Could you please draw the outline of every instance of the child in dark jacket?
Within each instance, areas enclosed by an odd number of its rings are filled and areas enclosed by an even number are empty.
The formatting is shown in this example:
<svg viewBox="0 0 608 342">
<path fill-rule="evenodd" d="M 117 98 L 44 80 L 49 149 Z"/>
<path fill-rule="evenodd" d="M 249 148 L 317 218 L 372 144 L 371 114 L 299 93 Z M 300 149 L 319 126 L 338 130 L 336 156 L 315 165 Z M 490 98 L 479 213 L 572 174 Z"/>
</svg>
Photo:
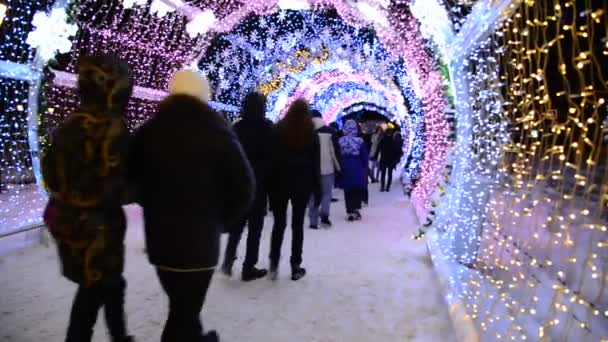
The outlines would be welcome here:
<svg viewBox="0 0 608 342">
<path fill-rule="evenodd" d="M 362 217 L 360 211 L 364 197 L 367 184 L 367 177 L 369 154 L 362 138 L 358 137 L 358 128 L 357 123 L 353 120 L 348 120 L 344 126 L 344 136 L 338 140 L 341 148 L 342 164 L 342 171 L 341 184 L 344 191 L 345 197 L 347 216 L 348 221 L 360 220 Z"/>
</svg>

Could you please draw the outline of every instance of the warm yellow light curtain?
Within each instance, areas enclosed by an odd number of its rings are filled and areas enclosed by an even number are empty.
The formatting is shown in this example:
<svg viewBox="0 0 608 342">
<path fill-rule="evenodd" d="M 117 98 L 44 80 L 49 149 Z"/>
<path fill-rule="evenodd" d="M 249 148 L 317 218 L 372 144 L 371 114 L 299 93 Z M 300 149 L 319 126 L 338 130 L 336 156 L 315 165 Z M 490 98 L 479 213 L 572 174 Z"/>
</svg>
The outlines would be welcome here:
<svg viewBox="0 0 608 342">
<path fill-rule="evenodd" d="M 490 170 L 494 161 L 501 178 L 499 189 L 490 196 L 478 259 L 474 265 L 493 286 L 493 291 L 472 292 L 468 309 L 484 331 L 497 339 L 563 341 L 608 341 L 608 207 L 608 175 L 604 137 L 608 95 L 608 0 L 540 1 L 528 0 L 486 41 L 469 57 L 468 80 L 474 118 L 473 152 L 479 170 Z M 480 284 L 470 283 L 469 288 L 480 288 Z M 498 103 L 500 110 L 491 107 Z M 508 142 L 499 143 L 504 137 Z"/>
</svg>

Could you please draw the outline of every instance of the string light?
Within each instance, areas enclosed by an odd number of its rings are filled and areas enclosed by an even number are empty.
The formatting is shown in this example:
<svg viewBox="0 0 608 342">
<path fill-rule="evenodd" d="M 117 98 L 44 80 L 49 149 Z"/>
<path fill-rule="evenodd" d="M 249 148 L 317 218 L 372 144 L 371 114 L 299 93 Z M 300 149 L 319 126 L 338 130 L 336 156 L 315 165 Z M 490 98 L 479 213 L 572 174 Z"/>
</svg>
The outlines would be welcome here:
<svg viewBox="0 0 608 342">
<path fill-rule="evenodd" d="M 450 282 L 462 284 L 458 293 L 482 334 L 482 339 L 508 339 L 559 340 L 566 336 L 573 340 L 606 340 L 608 336 L 608 316 L 603 311 L 607 304 L 605 247 L 606 233 L 606 161 L 601 122 L 607 117 L 603 98 L 607 90 L 605 65 L 608 61 L 602 51 L 602 40 L 606 35 L 606 1 L 524 1 L 508 20 L 492 29 L 493 33 L 470 53 L 456 71 L 459 125 L 458 134 L 471 140 L 454 151 L 455 172 L 451 179 L 446 197 L 438 207 L 437 227 L 445 231 L 441 236 L 444 255 L 474 271 Z"/>
<path fill-rule="evenodd" d="M 1 27 L 3 22 L 6 15 L 6 14 L 8 7 L 6 4 L 2 3 L 0 3 L 0 27 Z"/>
<path fill-rule="evenodd" d="M 0 213 L 0 234 L 12 229 L 38 223 L 45 200 L 35 183 L 34 173 L 28 140 L 27 121 L 29 90 L 29 85 L 27 81 L 0 78 Z M 24 64 L 31 62 L 34 57 L 34 52 L 26 42 L 27 35 L 33 28 L 31 22 L 36 12 L 48 10 L 53 1 L 29 0 L 12 0 L 2 4 L 6 10 L 4 20 L 0 27 L 0 60 Z"/>
</svg>

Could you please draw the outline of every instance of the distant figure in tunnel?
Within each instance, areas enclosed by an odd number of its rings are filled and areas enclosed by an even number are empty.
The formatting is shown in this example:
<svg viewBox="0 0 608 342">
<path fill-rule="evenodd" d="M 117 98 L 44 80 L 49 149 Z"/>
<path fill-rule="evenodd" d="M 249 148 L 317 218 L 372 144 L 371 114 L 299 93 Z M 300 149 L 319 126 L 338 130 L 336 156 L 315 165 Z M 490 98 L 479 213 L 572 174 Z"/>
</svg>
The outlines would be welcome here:
<svg viewBox="0 0 608 342">
<path fill-rule="evenodd" d="M 379 173 L 380 175 L 379 165 L 377 159 L 375 159 L 379 146 L 384 134 L 384 131 L 381 125 L 377 125 L 374 132 L 372 136 L 372 143 L 370 151 L 371 160 L 370 175 L 373 183 L 378 183 Z"/>
<path fill-rule="evenodd" d="M 169 312 L 162 336 L 161 342 L 212 342 L 220 339 L 214 330 L 204 335 L 200 314 L 220 255 L 220 234 L 239 222 L 249 210 L 254 194 L 254 180 L 252 170 L 237 137 L 224 119 L 207 105 L 210 95 L 208 82 L 199 71 L 178 71 L 169 83 L 169 96 L 159 104 L 159 111 L 136 132 L 131 144 L 129 167 L 129 176 L 137 190 L 139 203 L 143 206 L 147 252 L 150 262 L 156 269 L 161 285 L 169 299 Z"/>
<path fill-rule="evenodd" d="M 108 329 L 114 342 L 134 341 L 127 333 L 124 308 L 126 282 L 122 275 L 124 266 L 126 219 L 121 205 L 126 202 L 127 176 L 128 132 L 122 117 L 133 88 L 127 64 L 110 56 L 81 57 L 78 68 L 78 93 L 81 101 L 77 110 L 69 116 L 55 132 L 49 148 L 42 161 L 43 178 L 51 197 L 44 212 L 45 222 L 56 242 L 64 276 L 79 285 L 73 304 L 66 338 L 66 342 L 86 342 L 91 341 L 99 309 L 103 306 Z"/>
<path fill-rule="evenodd" d="M 263 228 L 267 207 L 268 187 L 270 164 L 271 142 L 273 123 L 265 117 L 266 99 L 261 93 L 253 92 L 247 95 L 244 101 L 241 116 L 242 120 L 234 124 L 234 129 L 243 147 L 254 172 L 256 180 L 256 193 L 253 205 L 246 218 L 238 222 L 236 226 L 230 232 L 222 270 L 224 274 L 231 276 L 233 263 L 236 259 L 237 248 L 246 224 L 248 225 L 247 246 L 242 272 L 242 281 L 250 281 L 264 277 L 267 273 L 267 269 L 256 269 L 258 260 L 260 239 Z"/>
<path fill-rule="evenodd" d="M 393 176 L 393 172 L 399 162 L 401 155 L 401 147 L 398 146 L 398 142 L 395 137 L 395 131 L 389 129 L 382 139 L 378 148 L 376 158 L 379 162 L 380 170 L 381 174 L 380 178 L 381 188 L 380 192 L 389 192 L 393 181 L 392 176 Z M 400 134 L 397 131 L 396 134 Z"/>
<path fill-rule="evenodd" d="M 342 163 L 343 171 L 342 169 L 341 185 L 344 191 L 346 209 L 348 221 L 354 221 L 361 220 L 362 216 L 360 212 L 364 198 L 367 185 L 367 174 L 369 159 L 369 153 L 362 138 L 358 137 L 358 124 L 353 120 L 348 120 L 344 126 L 344 135 L 339 141 L 341 149 Z"/>
<path fill-rule="evenodd" d="M 306 270 L 301 267 L 302 261 L 304 232 L 303 227 L 307 204 L 312 195 L 314 199 L 314 205 L 319 207 L 322 194 L 320 176 L 319 138 L 315 132 L 308 104 L 302 99 L 296 101 L 291 105 L 284 118 L 277 123 L 273 132 L 272 167 L 272 173 L 270 179 L 270 202 L 274 218 L 274 223 L 271 241 L 270 264 L 270 276 L 272 280 L 276 280 L 278 272 L 282 244 L 286 225 L 288 203 L 291 202 L 292 208 L 292 244 L 290 261 L 292 272 L 291 279 L 295 281 L 305 276 Z"/>
<path fill-rule="evenodd" d="M 340 159 L 340 150 L 338 140 L 336 135 L 332 128 L 326 125 L 321 113 L 316 110 L 312 110 L 312 116 L 313 124 L 318 135 L 320 146 L 320 173 L 322 189 L 321 203 L 320 207 L 315 205 L 315 199 L 311 198 L 309 209 L 310 229 L 318 229 L 319 225 L 319 215 L 320 217 L 321 225 L 327 228 L 332 226 L 330 219 L 330 210 L 335 174 L 341 172 Z"/>
</svg>

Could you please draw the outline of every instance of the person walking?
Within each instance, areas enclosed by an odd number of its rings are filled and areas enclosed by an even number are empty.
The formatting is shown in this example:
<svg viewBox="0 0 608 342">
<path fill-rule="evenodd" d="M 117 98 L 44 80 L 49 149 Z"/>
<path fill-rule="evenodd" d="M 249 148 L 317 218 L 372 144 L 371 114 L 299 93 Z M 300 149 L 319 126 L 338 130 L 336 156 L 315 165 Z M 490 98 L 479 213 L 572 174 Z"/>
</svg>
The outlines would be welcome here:
<svg viewBox="0 0 608 342">
<path fill-rule="evenodd" d="M 321 113 L 316 110 L 312 110 L 312 119 L 314 127 L 318 135 L 320 147 L 320 172 L 322 191 L 320 207 L 315 204 L 315 198 L 310 199 L 309 210 L 310 229 L 318 229 L 319 225 L 319 215 L 321 219 L 321 225 L 327 228 L 332 226 L 330 219 L 330 210 L 335 174 L 341 172 L 338 141 L 334 139 L 335 133 L 330 127 L 326 125 Z"/>
<path fill-rule="evenodd" d="M 375 130 L 372 136 L 372 145 L 370 151 L 370 156 L 372 156 L 371 161 L 371 168 L 370 172 L 372 180 L 372 183 L 378 183 L 379 173 L 380 175 L 379 168 L 379 163 L 375 157 L 377 154 L 378 149 L 383 136 L 383 132 L 382 126 L 378 125 Z"/>
<path fill-rule="evenodd" d="M 147 252 L 150 263 L 155 267 L 162 287 L 169 299 L 169 313 L 161 338 L 162 342 L 204 342 L 219 341 L 218 333 L 212 331 L 204 335 L 200 314 L 219 258 L 220 248 L 220 234 L 240 221 L 248 211 L 254 195 L 254 182 L 253 173 L 237 137 L 224 119 L 211 109 L 207 103 L 210 96 L 209 83 L 199 71 L 184 70 L 174 74 L 169 84 L 169 96 L 160 103 L 157 114 L 137 130 L 131 144 L 129 168 L 130 178 L 137 190 L 139 203 L 143 206 Z"/>
<path fill-rule="evenodd" d="M 381 187 L 381 192 L 389 192 L 392 184 L 393 171 L 399 161 L 400 155 L 399 148 L 398 148 L 392 131 L 390 131 L 385 134 L 380 143 L 377 153 L 379 156 L 379 162 L 381 175 L 380 179 Z"/>
<path fill-rule="evenodd" d="M 364 197 L 367 184 L 367 173 L 369 158 L 369 154 L 362 138 L 358 137 L 358 128 L 357 123 L 353 120 L 348 120 L 344 126 L 344 136 L 338 140 L 341 148 L 342 162 L 342 173 L 341 184 L 344 191 L 346 209 L 348 221 L 352 221 L 361 220 L 362 216 L 360 211 Z"/>
<path fill-rule="evenodd" d="M 244 101 L 241 116 L 242 120 L 234 124 L 234 129 L 243 147 L 254 172 L 256 181 L 256 192 L 254 201 L 247 217 L 239 222 L 229 233 L 228 243 L 225 252 L 225 256 L 222 271 L 225 275 L 231 276 L 233 263 L 236 259 L 237 248 L 246 224 L 248 225 L 247 246 L 241 277 L 243 281 L 252 281 L 266 276 L 268 270 L 255 268 L 258 261 L 260 239 L 264 224 L 267 209 L 268 183 L 270 163 L 272 129 L 273 125 L 271 121 L 265 118 L 266 100 L 262 94 L 253 91 L 247 95 Z"/>
<path fill-rule="evenodd" d="M 78 285 L 70 316 L 65 342 L 91 342 L 99 310 L 103 307 L 108 328 L 113 342 L 134 341 L 127 333 L 124 306 L 126 282 L 122 275 L 124 269 L 126 220 L 122 207 L 127 197 L 126 167 L 128 148 L 128 132 L 122 117 L 132 91 L 132 85 L 127 64 L 116 58 L 105 55 L 81 57 L 78 67 L 78 92 L 80 104 L 77 110 L 68 116 L 55 132 L 49 148 L 42 159 L 42 172 L 49 199 L 44 214 L 44 220 L 57 245 L 63 275 Z"/>
<path fill-rule="evenodd" d="M 304 232 L 303 228 L 306 209 L 309 199 L 314 195 L 315 206 L 320 205 L 322 193 L 321 188 L 320 172 L 319 139 L 315 131 L 308 104 L 300 98 L 292 104 L 284 117 L 275 126 L 273 137 L 272 167 L 270 201 L 274 218 L 274 223 L 271 241 L 270 264 L 270 277 L 273 281 L 277 279 L 283 239 L 286 227 L 287 209 L 289 201 L 292 206 L 292 241 L 290 262 L 292 271 L 291 279 L 295 281 L 305 276 L 306 272 L 305 268 L 301 267 L 302 261 Z"/>
</svg>

